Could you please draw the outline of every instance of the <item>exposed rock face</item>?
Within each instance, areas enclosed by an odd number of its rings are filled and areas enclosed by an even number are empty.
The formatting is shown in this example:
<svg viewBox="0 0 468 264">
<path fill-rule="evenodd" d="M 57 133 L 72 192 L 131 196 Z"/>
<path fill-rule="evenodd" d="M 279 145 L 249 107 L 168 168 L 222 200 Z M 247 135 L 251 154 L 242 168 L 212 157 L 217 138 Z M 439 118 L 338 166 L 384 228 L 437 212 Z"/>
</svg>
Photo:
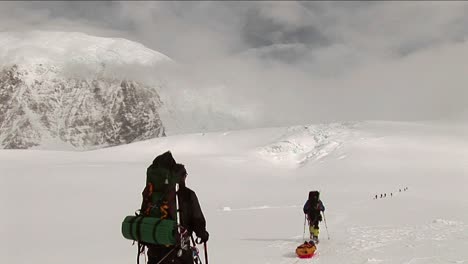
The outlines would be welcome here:
<svg viewBox="0 0 468 264">
<path fill-rule="evenodd" d="M 159 86 L 144 80 L 145 76 L 154 76 L 154 67 L 164 66 L 173 61 L 163 54 L 145 47 L 141 44 L 124 39 L 96 37 L 77 32 L 31 31 L 33 32 L 0 32 L 0 148 L 15 149 L 23 149 L 35 147 L 46 149 L 72 149 L 83 150 L 124 144 L 166 135 L 160 116 L 160 111 L 162 104 L 158 91 Z M 139 73 L 133 75 L 128 72 Z"/>
<path fill-rule="evenodd" d="M 161 102 L 155 89 L 132 80 L 88 79 L 81 79 L 61 77 L 52 66 L 37 65 L 32 72 L 17 65 L 2 69 L 0 73 L 0 144 L 3 148 L 14 149 L 22 149 L 41 145 L 66 143 L 78 149 L 86 149 L 98 147 L 113 146 L 156 137 L 164 136 L 164 128 L 158 113 Z M 47 71 L 46 76 L 39 74 Z"/>
</svg>

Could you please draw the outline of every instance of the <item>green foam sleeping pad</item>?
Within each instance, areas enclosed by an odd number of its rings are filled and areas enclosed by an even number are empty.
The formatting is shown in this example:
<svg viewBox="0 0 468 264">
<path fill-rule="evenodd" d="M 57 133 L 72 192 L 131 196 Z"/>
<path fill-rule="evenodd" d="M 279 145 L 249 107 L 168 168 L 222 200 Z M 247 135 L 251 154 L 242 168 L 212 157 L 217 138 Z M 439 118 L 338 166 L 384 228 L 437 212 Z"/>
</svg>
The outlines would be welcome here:
<svg viewBox="0 0 468 264">
<path fill-rule="evenodd" d="M 125 238 L 130 240 L 139 241 L 151 244 L 160 245 L 176 245 L 177 222 L 173 220 L 169 220 L 165 219 L 161 220 L 160 218 L 143 216 L 127 216 L 123 221 L 121 230 L 122 234 Z"/>
</svg>

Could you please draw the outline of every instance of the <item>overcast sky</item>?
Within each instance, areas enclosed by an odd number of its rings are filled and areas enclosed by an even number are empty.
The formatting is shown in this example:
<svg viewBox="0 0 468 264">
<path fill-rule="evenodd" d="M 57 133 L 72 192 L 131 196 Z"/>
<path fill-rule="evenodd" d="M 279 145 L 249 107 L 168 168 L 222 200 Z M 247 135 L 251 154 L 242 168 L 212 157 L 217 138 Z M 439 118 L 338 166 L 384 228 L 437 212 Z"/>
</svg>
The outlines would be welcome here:
<svg viewBox="0 0 468 264">
<path fill-rule="evenodd" d="M 392 2 L 282 2 L 278 1 L 242 2 L 153 2 L 149 1 L 107 2 L 86 1 L 56 2 L 33 1 L 29 2 L 0 2 L 0 27 L 1 31 L 42 30 L 79 31 L 97 36 L 126 38 L 163 53 L 184 66 L 183 82 L 193 94 L 197 94 L 216 111 L 234 113 L 256 125 L 263 126 L 368 119 L 393 120 L 416 120 L 455 117 L 468 110 L 468 3 L 463 1 L 455 2 L 406 2 L 402 1 Z"/>
</svg>

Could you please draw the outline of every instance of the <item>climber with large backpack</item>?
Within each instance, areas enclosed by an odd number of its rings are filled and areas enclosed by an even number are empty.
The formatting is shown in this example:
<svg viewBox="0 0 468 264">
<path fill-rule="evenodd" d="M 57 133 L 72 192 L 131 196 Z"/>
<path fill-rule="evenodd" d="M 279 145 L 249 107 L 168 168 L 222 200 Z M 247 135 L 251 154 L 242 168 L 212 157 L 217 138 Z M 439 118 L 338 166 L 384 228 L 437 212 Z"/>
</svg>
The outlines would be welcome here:
<svg viewBox="0 0 468 264">
<path fill-rule="evenodd" d="M 316 244 L 319 243 L 319 238 L 318 240 L 319 232 L 319 224 L 322 220 L 322 212 L 324 212 L 325 208 L 322 202 L 319 197 L 320 195 L 319 191 L 310 191 L 309 194 L 308 199 L 304 205 L 303 210 L 304 214 L 308 221 L 310 235 L 310 239 L 312 239 Z"/>
<path fill-rule="evenodd" d="M 164 264 L 168 263 L 183 264 L 202 263 L 195 245 L 204 243 L 205 249 L 205 260 L 207 264 L 206 243 L 210 235 L 206 230 L 206 222 L 195 192 L 186 187 L 185 182 L 187 174 L 184 164 L 177 164 L 169 150 L 155 158 L 153 162 L 147 169 L 146 185 L 142 193 L 142 202 L 139 212 L 132 216 L 127 216 L 122 223 L 122 233 L 125 238 L 138 242 L 138 248 L 137 263 L 139 264 L 139 255 L 144 254 L 147 247 L 148 264 Z M 194 232 L 197 237 L 196 241 L 193 237 Z"/>
</svg>

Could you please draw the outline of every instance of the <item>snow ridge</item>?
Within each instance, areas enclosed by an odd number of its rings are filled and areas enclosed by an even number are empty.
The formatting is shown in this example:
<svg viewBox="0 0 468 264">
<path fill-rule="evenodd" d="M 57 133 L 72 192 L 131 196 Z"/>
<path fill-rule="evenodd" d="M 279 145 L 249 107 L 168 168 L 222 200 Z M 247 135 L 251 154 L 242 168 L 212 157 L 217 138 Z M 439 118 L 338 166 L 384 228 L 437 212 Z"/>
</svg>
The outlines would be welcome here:
<svg viewBox="0 0 468 264">
<path fill-rule="evenodd" d="M 344 142 L 353 134 L 353 129 L 356 124 L 352 123 L 333 123 L 329 124 L 297 126 L 288 128 L 285 134 L 280 137 L 275 141 L 265 146 L 261 147 L 257 150 L 258 155 L 263 158 L 276 163 L 287 164 L 295 166 L 301 166 L 312 160 L 318 161 L 322 159 L 341 147 Z"/>
</svg>

